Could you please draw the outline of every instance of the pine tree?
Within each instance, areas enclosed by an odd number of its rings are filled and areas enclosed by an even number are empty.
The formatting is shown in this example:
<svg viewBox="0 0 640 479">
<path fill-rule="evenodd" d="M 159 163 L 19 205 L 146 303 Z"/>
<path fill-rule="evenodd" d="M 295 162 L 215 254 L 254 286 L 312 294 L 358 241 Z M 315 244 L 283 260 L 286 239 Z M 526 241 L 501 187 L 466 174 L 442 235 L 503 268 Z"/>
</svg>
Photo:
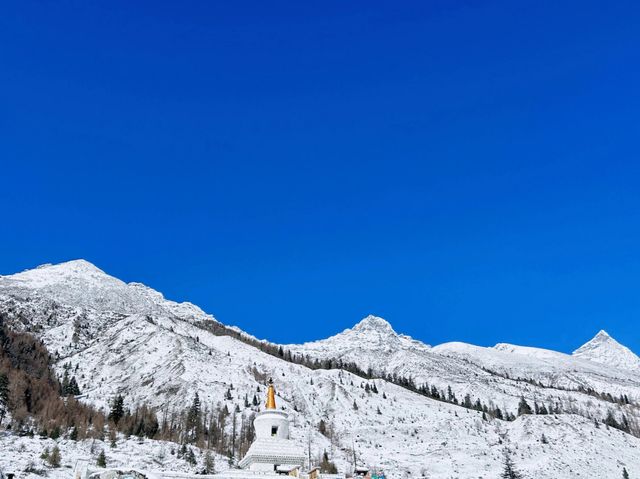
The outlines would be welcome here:
<svg viewBox="0 0 640 479">
<path fill-rule="evenodd" d="M 518 406 L 518 416 L 525 415 L 529 415 L 533 413 L 533 412 L 530 406 L 524 398 L 522 395 Z"/>
<path fill-rule="evenodd" d="M 516 469 L 511 458 L 508 452 L 505 456 L 504 467 L 503 472 L 501 476 L 502 479 L 522 479 L 523 477 Z"/>
<path fill-rule="evenodd" d="M 124 400 L 123 396 L 119 394 L 114 399 L 112 403 L 110 412 L 108 418 L 109 420 L 113 421 L 113 423 L 117 425 L 120 420 L 124 417 Z"/>
<path fill-rule="evenodd" d="M 450 385 L 448 385 L 447 390 L 447 400 L 452 403 L 455 396 Z"/>
<path fill-rule="evenodd" d="M 623 479 L 630 479 L 630 477 L 628 471 L 627 472 L 626 467 L 623 467 Z"/>
<path fill-rule="evenodd" d="M 80 395 L 80 390 L 75 377 L 72 377 L 69 383 L 67 394 L 69 395 L 73 395 L 75 396 Z"/>
<path fill-rule="evenodd" d="M 0 426 L 8 410 L 9 400 L 9 380 L 7 375 L 3 373 L 0 373 Z"/>
<path fill-rule="evenodd" d="M 321 473 L 334 474 L 338 473 L 337 472 L 337 468 L 335 464 L 331 461 L 330 460 L 328 454 L 325 449 L 322 456 L 322 460 L 319 465 Z"/>
<path fill-rule="evenodd" d="M 98 467 L 102 467 L 102 468 L 106 467 L 106 456 L 104 450 L 102 450 L 98 456 L 97 461 L 96 463 Z"/>
<path fill-rule="evenodd" d="M 193 451 L 191 448 L 189 448 L 185 458 L 188 463 L 192 465 L 196 465 L 197 463 L 197 461 Z"/>
<path fill-rule="evenodd" d="M 356 400 L 354 399 L 353 405 L 353 409 L 357 411 L 358 410 L 358 406 Z"/>
<path fill-rule="evenodd" d="M 57 445 L 52 449 L 52 450 L 47 459 L 47 461 L 51 467 L 56 468 L 60 466 L 61 458 L 60 451 Z"/>
<path fill-rule="evenodd" d="M 326 436 L 327 431 L 325 419 L 321 419 L 318 424 L 318 429 L 321 434 Z"/>
<path fill-rule="evenodd" d="M 197 392 L 196 392 L 188 413 L 188 417 L 189 427 L 194 427 L 195 423 L 197 423 L 200 417 L 201 410 L 201 406 L 199 396 Z"/>
<path fill-rule="evenodd" d="M 619 428 L 620 426 L 614 416 L 611 410 L 609 410 L 606 418 L 604 422 L 607 426 L 615 428 Z"/>
<path fill-rule="evenodd" d="M 215 474 L 215 460 L 210 450 L 207 450 L 204 457 L 204 474 Z"/>
<path fill-rule="evenodd" d="M 61 394 L 62 396 L 66 396 L 68 395 L 69 385 L 69 380 L 68 371 L 66 367 L 65 368 L 63 379 L 61 385 Z"/>
</svg>

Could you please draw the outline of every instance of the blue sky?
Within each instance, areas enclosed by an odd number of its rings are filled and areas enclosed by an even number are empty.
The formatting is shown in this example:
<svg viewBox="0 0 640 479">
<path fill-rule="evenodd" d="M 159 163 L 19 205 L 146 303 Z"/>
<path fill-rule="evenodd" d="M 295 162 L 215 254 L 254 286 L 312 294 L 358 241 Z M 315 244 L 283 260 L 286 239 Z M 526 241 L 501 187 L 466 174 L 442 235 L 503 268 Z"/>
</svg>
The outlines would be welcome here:
<svg viewBox="0 0 640 479">
<path fill-rule="evenodd" d="M 142 281 L 173 299 L 193 301 L 225 322 L 274 341 L 295 342 L 329 336 L 371 313 L 386 317 L 396 329 L 433 344 L 456 339 L 483 345 L 510 342 L 571 351 L 602 328 L 639 352 L 640 282 L 640 166 L 638 148 L 640 128 L 640 5 L 636 2 L 445 1 L 413 2 L 95 2 L 85 1 L 7 1 L 0 17 L 0 129 L 1 187 L 0 273 L 7 274 L 37 265 L 82 257 L 126 281 Z"/>
</svg>

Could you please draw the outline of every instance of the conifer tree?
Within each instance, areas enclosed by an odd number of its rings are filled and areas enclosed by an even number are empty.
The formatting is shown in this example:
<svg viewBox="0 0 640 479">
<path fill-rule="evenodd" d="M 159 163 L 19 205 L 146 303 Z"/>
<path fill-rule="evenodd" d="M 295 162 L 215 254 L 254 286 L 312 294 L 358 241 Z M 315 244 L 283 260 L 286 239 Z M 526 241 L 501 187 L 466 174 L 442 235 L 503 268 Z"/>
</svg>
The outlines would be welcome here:
<svg viewBox="0 0 640 479">
<path fill-rule="evenodd" d="M 68 369 L 65 367 L 63 378 L 61 385 L 61 395 L 65 396 L 68 395 L 69 383 Z"/>
<path fill-rule="evenodd" d="M 619 428 L 620 427 L 611 410 L 609 410 L 606 418 L 604 422 L 607 426 L 615 428 Z"/>
<path fill-rule="evenodd" d="M 192 435 L 192 439 L 196 439 L 198 435 L 199 431 L 200 422 L 201 416 L 201 405 L 198 393 L 196 392 L 193 400 L 188 412 L 187 417 L 187 426 L 188 430 Z"/>
<path fill-rule="evenodd" d="M 210 450 L 207 450 L 204 457 L 204 474 L 214 474 L 215 472 L 215 460 Z"/>
<path fill-rule="evenodd" d="M 529 415 L 533 413 L 533 412 L 530 406 L 524 398 L 524 396 L 521 396 L 521 397 L 518 408 L 518 416 L 525 415 Z"/>
<path fill-rule="evenodd" d="M 192 465 L 196 465 L 197 463 L 197 461 L 193 451 L 191 448 L 189 448 L 185 458 L 188 463 Z"/>
<path fill-rule="evenodd" d="M 7 375 L 3 373 L 0 373 L 0 426 L 8 410 L 9 404 L 9 380 Z"/>
<path fill-rule="evenodd" d="M 96 463 L 98 467 L 106 467 L 106 456 L 104 450 L 102 450 L 98 456 L 97 461 Z"/>
<path fill-rule="evenodd" d="M 112 421 L 117 425 L 124 416 L 124 400 L 123 396 L 119 394 L 114 398 L 108 418 L 108 419 Z"/>
<path fill-rule="evenodd" d="M 326 436 L 327 429 L 326 427 L 326 423 L 324 419 L 321 419 L 318 424 L 318 429 L 321 434 Z"/>
<path fill-rule="evenodd" d="M 51 467 L 56 468 L 60 466 L 61 458 L 60 451 L 57 445 L 52 449 L 52 450 L 47 459 L 47 461 Z"/>
<path fill-rule="evenodd" d="M 516 469 L 512 460 L 509 453 L 505 453 L 504 468 L 501 477 L 503 479 L 522 479 L 523 477 Z"/>
<path fill-rule="evenodd" d="M 72 377 L 69 383 L 67 390 L 66 395 L 73 395 L 75 396 L 80 395 L 80 390 L 75 377 Z"/>
<path fill-rule="evenodd" d="M 627 472 L 626 467 L 623 467 L 623 479 L 629 479 L 630 477 L 628 471 Z"/>
<path fill-rule="evenodd" d="M 325 449 L 322 456 L 322 460 L 319 465 L 321 473 L 334 474 L 338 473 L 336 465 L 331 461 L 330 460 L 328 454 Z"/>
</svg>

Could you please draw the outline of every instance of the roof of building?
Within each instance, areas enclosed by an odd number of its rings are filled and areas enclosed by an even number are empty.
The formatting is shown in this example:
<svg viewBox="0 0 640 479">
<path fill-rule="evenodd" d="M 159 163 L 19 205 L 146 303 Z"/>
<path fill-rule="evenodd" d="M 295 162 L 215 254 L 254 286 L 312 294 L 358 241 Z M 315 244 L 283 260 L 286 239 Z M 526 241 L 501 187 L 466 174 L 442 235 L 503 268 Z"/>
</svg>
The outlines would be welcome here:
<svg viewBox="0 0 640 479">
<path fill-rule="evenodd" d="M 240 467 L 245 467 L 252 463 L 259 462 L 267 462 L 275 464 L 292 464 L 303 465 L 306 456 L 302 448 L 292 440 L 279 438 L 265 438 L 258 439 L 252 443 L 244 458 L 240 462 Z"/>
</svg>

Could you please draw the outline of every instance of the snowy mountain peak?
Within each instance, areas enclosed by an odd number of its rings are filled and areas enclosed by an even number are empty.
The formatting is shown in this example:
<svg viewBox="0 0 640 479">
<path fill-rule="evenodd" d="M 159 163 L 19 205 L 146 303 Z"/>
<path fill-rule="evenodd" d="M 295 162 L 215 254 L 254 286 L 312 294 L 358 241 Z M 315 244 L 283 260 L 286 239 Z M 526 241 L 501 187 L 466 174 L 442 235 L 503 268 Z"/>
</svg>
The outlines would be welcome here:
<svg viewBox="0 0 640 479">
<path fill-rule="evenodd" d="M 604 341 L 609 340 L 616 341 L 604 330 L 600 330 L 593 339 L 595 340 Z"/>
<path fill-rule="evenodd" d="M 15 274 L 5 277 L 28 283 L 38 287 L 67 280 L 67 279 L 80 277 L 89 278 L 109 277 L 106 273 L 91 263 L 83 259 L 78 259 L 56 264 L 44 264 L 30 270 L 26 270 L 20 273 Z"/>
<path fill-rule="evenodd" d="M 363 319 L 352 328 L 352 330 L 357 331 L 368 331 L 384 333 L 391 334 L 396 334 L 392 327 L 390 323 L 384 319 L 373 315 L 369 315 Z"/>
<path fill-rule="evenodd" d="M 589 341 L 572 353 L 575 357 L 613 366 L 617 368 L 629 370 L 636 370 L 640 369 L 640 358 L 628 348 L 618 342 L 605 331 L 601 330 Z"/>
<path fill-rule="evenodd" d="M 127 283 L 106 273 L 88 261 L 82 259 L 78 259 L 58 264 L 47 264 L 12 275 L 0 276 L 0 298 L 4 295 L 16 297 L 54 301 L 69 307 L 90 309 L 100 312 L 112 312 L 122 314 L 142 314 L 146 315 L 169 314 L 185 319 L 196 320 L 204 319 L 213 320 L 213 316 L 206 314 L 198 307 L 188 302 L 178 303 L 165 299 L 161 293 L 140 283 Z"/>
</svg>

